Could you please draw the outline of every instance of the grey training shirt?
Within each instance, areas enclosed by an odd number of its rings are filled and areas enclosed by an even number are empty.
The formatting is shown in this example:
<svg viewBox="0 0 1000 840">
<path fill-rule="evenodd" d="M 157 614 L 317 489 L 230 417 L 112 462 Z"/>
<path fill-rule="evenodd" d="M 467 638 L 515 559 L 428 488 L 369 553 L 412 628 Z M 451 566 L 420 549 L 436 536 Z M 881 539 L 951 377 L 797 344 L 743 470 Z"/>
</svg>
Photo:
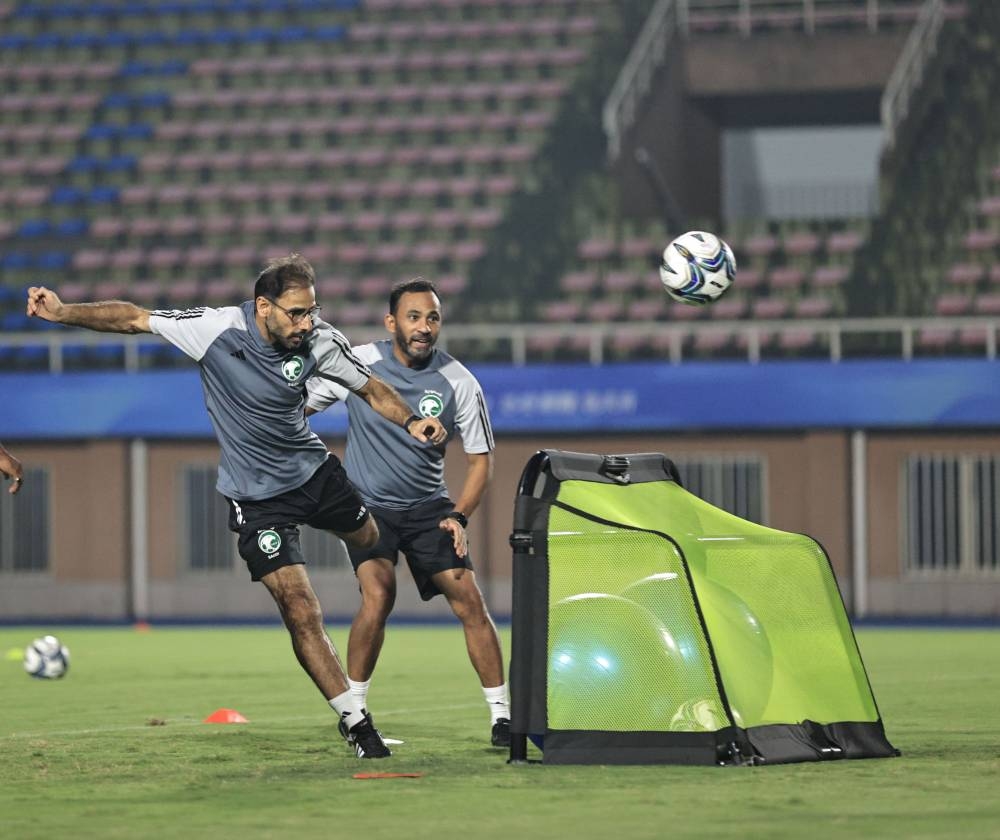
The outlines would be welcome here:
<svg viewBox="0 0 1000 840">
<path fill-rule="evenodd" d="M 404 509 L 421 502 L 445 496 L 444 469 L 445 445 L 421 444 L 400 427 L 380 416 L 364 401 L 331 380 L 312 379 L 308 384 L 308 407 L 321 411 L 337 400 L 346 400 L 349 422 L 344 465 L 349 477 L 368 504 L 391 509 Z M 466 453 L 488 453 L 495 447 L 488 411 L 480 384 L 469 370 L 445 352 L 435 349 L 427 365 L 419 369 L 408 368 L 394 357 L 391 339 L 353 347 L 353 353 L 379 377 L 393 386 L 417 416 L 438 418 L 451 437 L 458 428 Z"/>
<path fill-rule="evenodd" d="M 301 486 L 329 456 L 325 445 L 310 429 L 304 415 L 305 384 L 312 378 L 321 378 L 350 391 L 364 387 L 372 371 L 353 354 L 345 336 L 321 320 L 299 351 L 280 351 L 263 339 L 256 325 L 254 301 L 247 301 L 239 306 L 182 310 L 157 310 L 150 314 L 150 328 L 199 363 L 206 406 L 221 448 L 217 489 L 225 496 L 239 500 L 262 500 Z"/>
</svg>

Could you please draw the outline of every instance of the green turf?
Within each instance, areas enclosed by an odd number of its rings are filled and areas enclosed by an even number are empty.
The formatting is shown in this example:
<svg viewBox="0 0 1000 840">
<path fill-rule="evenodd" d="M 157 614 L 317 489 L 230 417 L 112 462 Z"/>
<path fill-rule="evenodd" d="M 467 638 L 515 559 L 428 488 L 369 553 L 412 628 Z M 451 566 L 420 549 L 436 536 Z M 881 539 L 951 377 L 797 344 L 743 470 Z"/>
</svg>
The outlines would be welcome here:
<svg viewBox="0 0 1000 840">
<path fill-rule="evenodd" d="M 333 715 L 297 666 L 281 629 L 54 629 L 72 650 L 73 666 L 64 681 L 31 680 L 14 659 L 0 659 L 0 838 L 27 838 L 360 838 L 533 838 L 818 837 L 1000 837 L 1000 739 L 996 709 L 1000 693 L 1000 631 L 865 631 L 858 638 L 890 739 L 905 755 L 898 759 L 744 768 L 507 766 L 504 753 L 488 747 L 488 716 L 457 627 L 391 628 L 370 699 L 377 722 L 387 736 L 405 739 L 391 760 L 358 762 L 336 735 Z M 205 725 L 199 721 L 220 706 L 239 710 L 251 721 L 244 725 Z M 1 628 L 0 653 L 25 646 L 38 629 Z M 369 770 L 424 773 L 424 778 L 359 781 L 351 774 Z M 346 632 L 337 628 L 331 635 L 342 650 Z"/>
</svg>

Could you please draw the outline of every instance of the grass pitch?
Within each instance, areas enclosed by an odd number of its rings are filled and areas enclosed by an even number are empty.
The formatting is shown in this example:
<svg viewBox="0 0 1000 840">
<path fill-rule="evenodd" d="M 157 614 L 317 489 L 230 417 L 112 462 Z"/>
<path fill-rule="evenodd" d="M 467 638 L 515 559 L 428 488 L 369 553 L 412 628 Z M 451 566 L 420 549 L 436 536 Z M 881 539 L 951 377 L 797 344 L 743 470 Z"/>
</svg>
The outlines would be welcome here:
<svg viewBox="0 0 1000 840">
<path fill-rule="evenodd" d="M 54 631 L 72 651 L 72 669 L 63 681 L 32 680 L 13 657 L 0 661 L 0 835 L 4 838 L 314 838 L 522 838 L 835 837 L 1000 837 L 1000 737 L 996 710 L 1000 689 L 1000 631 L 867 630 L 858 638 L 890 740 L 903 752 L 903 758 L 747 768 L 507 766 L 505 752 L 488 746 L 489 716 L 457 627 L 391 627 L 369 701 L 384 735 L 405 740 L 391 760 L 358 762 L 337 735 L 334 715 L 296 664 L 283 629 L 160 629 L 0 628 L 0 654 L 22 648 L 35 636 Z M 217 708 L 236 708 L 250 723 L 214 726 L 200 722 Z M 355 780 L 353 774 L 366 771 L 424 774 L 421 778 Z M 346 629 L 334 627 L 331 634 L 340 651 L 346 648 Z"/>
</svg>

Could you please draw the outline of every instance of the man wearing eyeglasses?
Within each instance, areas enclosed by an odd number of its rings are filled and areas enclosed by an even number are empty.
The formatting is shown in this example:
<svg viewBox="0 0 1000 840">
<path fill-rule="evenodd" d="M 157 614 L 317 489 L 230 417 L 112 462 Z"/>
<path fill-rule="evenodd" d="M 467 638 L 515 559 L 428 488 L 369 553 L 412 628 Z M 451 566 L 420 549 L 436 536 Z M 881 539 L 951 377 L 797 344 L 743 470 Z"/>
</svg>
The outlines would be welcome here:
<svg viewBox="0 0 1000 840">
<path fill-rule="evenodd" d="M 420 443 L 443 444 L 448 434 L 437 418 L 415 417 L 398 393 L 357 358 L 344 335 L 318 318 L 313 267 L 297 254 L 270 261 L 255 281 L 254 299 L 238 306 L 149 311 L 126 301 L 64 304 L 54 292 L 41 286 L 28 288 L 27 315 L 102 332 L 159 334 L 199 364 L 206 405 L 221 448 L 217 488 L 230 504 L 230 528 L 239 534 L 238 547 L 253 580 L 262 582 L 274 598 L 290 635 L 296 658 L 339 716 L 339 727 L 360 758 L 379 758 L 391 755 L 364 708 L 350 692 L 342 664 L 324 629 L 321 608 L 305 570 L 298 530 L 300 523 L 332 532 L 355 548 L 373 547 L 379 539 L 378 526 L 338 460 L 310 429 L 304 415 L 307 380 L 316 377 L 347 389 Z"/>
</svg>

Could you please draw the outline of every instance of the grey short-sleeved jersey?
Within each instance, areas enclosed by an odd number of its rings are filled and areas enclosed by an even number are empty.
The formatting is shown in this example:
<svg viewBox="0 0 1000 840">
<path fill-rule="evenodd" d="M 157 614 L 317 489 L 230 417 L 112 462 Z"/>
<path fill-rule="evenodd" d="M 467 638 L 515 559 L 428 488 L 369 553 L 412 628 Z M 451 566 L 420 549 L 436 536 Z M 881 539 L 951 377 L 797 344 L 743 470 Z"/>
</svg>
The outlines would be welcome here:
<svg viewBox="0 0 1000 840">
<path fill-rule="evenodd" d="M 331 381 L 314 379 L 307 383 L 307 406 L 321 411 L 337 400 L 345 400 L 349 415 L 349 424 L 344 464 L 349 477 L 368 504 L 393 509 L 405 509 L 418 503 L 447 495 L 444 479 L 444 445 L 420 444 L 402 429 L 376 414 L 366 402 Z M 395 387 L 415 415 L 437 417 L 451 437 L 457 428 L 467 453 L 488 453 L 495 447 L 488 411 L 481 387 L 471 372 L 446 352 L 435 350 L 428 364 L 420 369 L 407 368 L 394 357 L 391 339 L 353 347 L 353 353 L 379 377 Z"/>
<path fill-rule="evenodd" d="M 240 500 L 262 500 L 301 486 L 329 456 L 326 447 L 310 429 L 303 413 L 307 381 L 316 377 L 353 391 L 364 386 L 372 373 L 352 352 L 345 336 L 321 320 L 299 352 L 280 351 L 263 339 L 256 325 L 253 300 L 236 307 L 160 310 L 150 313 L 150 331 L 167 339 L 199 364 L 206 406 L 221 448 L 217 490 L 227 497 Z"/>
</svg>

